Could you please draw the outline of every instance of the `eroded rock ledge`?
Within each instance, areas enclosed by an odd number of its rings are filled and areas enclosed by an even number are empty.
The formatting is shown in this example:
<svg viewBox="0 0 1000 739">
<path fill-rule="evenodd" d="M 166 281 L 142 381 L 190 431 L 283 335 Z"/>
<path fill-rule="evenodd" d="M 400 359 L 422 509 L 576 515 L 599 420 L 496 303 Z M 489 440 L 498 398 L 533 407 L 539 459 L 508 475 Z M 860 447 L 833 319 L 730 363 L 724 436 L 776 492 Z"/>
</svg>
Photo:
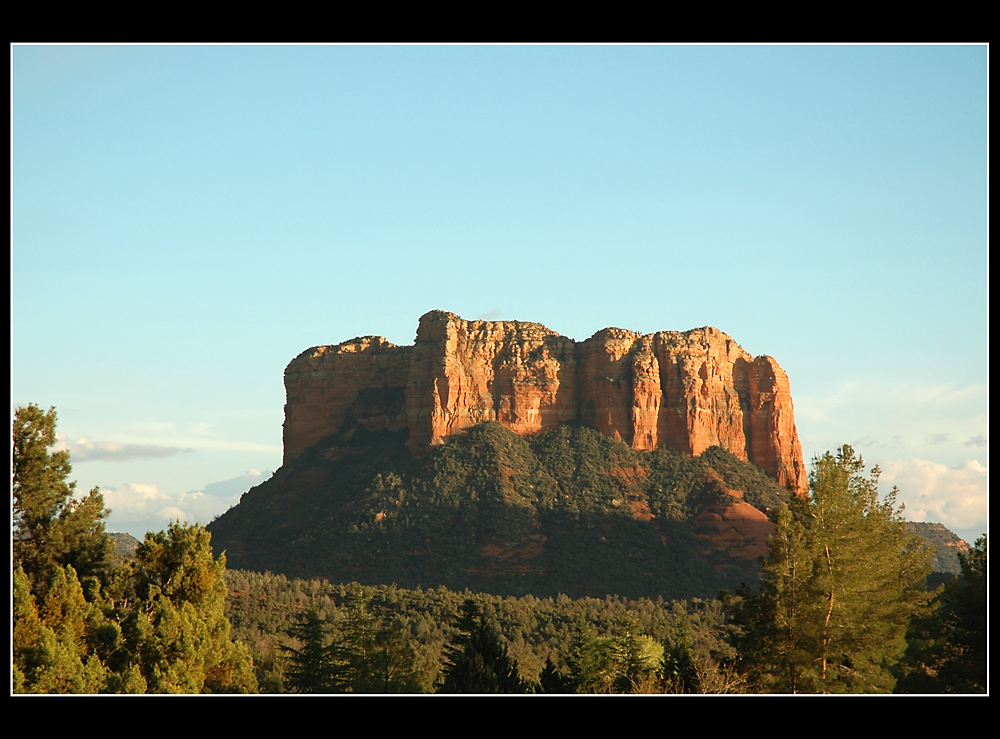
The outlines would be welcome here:
<svg viewBox="0 0 1000 739">
<path fill-rule="evenodd" d="M 414 346 L 395 346 L 379 336 L 359 337 L 334 346 L 313 347 L 296 357 L 285 370 L 284 460 L 286 464 L 327 435 L 356 426 L 372 429 L 409 430 L 408 445 L 415 455 L 483 421 L 496 420 L 517 434 L 533 434 L 570 421 L 581 421 L 638 449 L 667 448 L 693 456 L 716 444 L 759 467 L 782 484 L 807 491 L 807 478 L 795 424 L 787 375 L 771 356 L 752 357 L 719 329 L 705 327 L 683 332 L 664 331 L 645 335 L 617 328 L 606 328 L 581 343 L 562 336 L 539 324 L 519 321 L 467 321 L 450 312 L 432 311 L 421 317 Z"/>
</svg>

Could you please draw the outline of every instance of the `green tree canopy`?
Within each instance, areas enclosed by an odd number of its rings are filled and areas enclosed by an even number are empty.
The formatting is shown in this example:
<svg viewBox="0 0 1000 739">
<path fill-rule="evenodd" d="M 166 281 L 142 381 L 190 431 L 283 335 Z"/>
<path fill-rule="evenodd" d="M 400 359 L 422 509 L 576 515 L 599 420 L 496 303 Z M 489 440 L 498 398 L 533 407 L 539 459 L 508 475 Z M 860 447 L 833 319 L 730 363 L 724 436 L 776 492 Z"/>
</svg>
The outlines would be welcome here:
<svg viewBox="0 0 1000 739">
<path fill-rule="evenodd" d="M 959 554 L 962 574 L 946 586 L 940 596 L 939 609 L 931 615 L 915 623 L 911 631 L 905 673 L 897 688 L 897 692 L 916 693 L 985 693 L 987 680 L 987 537 L 983 534 L 969 552 Z"/>
<path fill-rule="evenodd" d="M 102 524 L 107 512 L 97 488 L 81 499 L 74 498 L 75 483 L 66 481 L 71 470 L 68 451 L 50 451 L 56 442 L 56 413 L 33 404 L 16 410 L 12 431 L 13 555 L 13 683 L 15 692 L 80 693 L 115 692 L 256 692 L 252 660 L 245 646 L 230 640 L 230 624 L 223 612 L 226 595 L 224 555 L 213 560 L 209 533 L 199 525 L 172 524 L 167 531 L 148 535 L 138 549 L 135 561 L 112 570 L 112 545 Z"/>
<path fill-rule="evenodd" d="M 257 686 L 251 657 L 245 645 L 230 639 L 230 624 L 224 613 L 227 590 L 224 579 L 225 555 L 213 560 L 209 534 L 200 524 L 188 525 L 173 522 L 165 532 L 148 533 L 136 553 L 135 570 L 123 572 L 118 584 L 118 613 L 124 624 L 127 649 L 145 678 L 150 693 L 237 693 L 256 692 Z"/>
<path fill-rule="evenodd" d="M 494 625 L 481 611 L 476 602 L 470 599 L 464 603 L 458 626 L 460 632 L 446 648 L 446 664 L 439 693 L 527 693 L 529 688 L 519 675 L 517 662 L 509 656 Z"/>
<path fill-rule="evenodd" d="M 315 608 L 311 608 L 302 615 L 300 621 L 289 626 L 285 631 L 299 646 L 282 645 L 282 649 L 288 656 L 290 664 L 285 673 L 285 682 L 292 691 L 299 693 L 320 694 L 342 692 L 342 659 L 340 647 L 330 636 L 328 626 Z"/>
<path fill-rule="evenodd" d="M 808 501 L 796 500 L 779 514 L 759 594 L 744 588 L 735 615 L 744 632 L 737 649 L 759 688 L 774 692 L 890 692 L 896 683 L 892 670 L 906 649 L 905 636 L 911 617 L 920 612 L 931 599 L 924 586 L 929 567 L 930 553 L 915 536 L 908 534 L 896 502 L 896 489 L 880 499 L 877 466 L 865 477 L 863 460 L 846 444 L 835 456 L 828 452 L 814 461 Z"/>
<path fill-rule="evenodd" d="M 389 694 L 394 693 L 419 692 L 418 678 L 415 665 L 417 656 L 403 632 L 405 627 L 400 623 L 374 617 L 369 610 L 370 596 L 359 594 L 352 598 L 344 628 L 343 650 L 347 663 L 347 686 L 352 692 Z"/>
<path fill-rule="evenodd" d="M 977 540 L 969 554 L 959 553 L 962 575 L 946 595 L 943 618 L 950 634 L 954 651 L 941 671 L 950 691 L 974 693 L 986 692 L 987 664 L 987 538 L 985 534 Z"/>
<path fill-rule="evenodd" d="M 70 564 L 82 583 L 105 582 L 110 571 L 112 546 L 105 533 L 103 521 L 107 514 L 99 489 L 95 488 L 84 498 L 75 497 L 75 482 L 67 481 L 71 471 L 69 451 L 50 451 L 56 444 L 56 411 L 52 408 L 44 413 L 35 403 L 16 409 L 12 432 L 13 567 L 20 566 L 29 580 L 31 590 L 36 596 L 43 597 L 57 569 Z"/>
</svg>

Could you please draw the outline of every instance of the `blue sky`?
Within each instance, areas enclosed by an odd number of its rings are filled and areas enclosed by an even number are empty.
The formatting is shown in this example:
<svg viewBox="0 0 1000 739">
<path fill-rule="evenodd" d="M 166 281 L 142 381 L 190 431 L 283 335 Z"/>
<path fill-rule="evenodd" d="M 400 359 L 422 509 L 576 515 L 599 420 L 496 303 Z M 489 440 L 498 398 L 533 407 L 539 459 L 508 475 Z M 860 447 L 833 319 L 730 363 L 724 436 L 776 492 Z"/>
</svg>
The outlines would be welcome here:
<svg viewBox="0 0 1000 739">
<path fill-rule="evenodd" d="M 176 517 L 209 521 L 280 464 L 284 366 L 303 349 L 372 333 L 411 344 L 420 314 L 438 308 L 473 318 L 530 319 L 581 341 L 607 325 L 648 332 L 716 325 L 751 353 L 773 355 L 790 376 L 798 428 L 807 458 L 847 442 L 883 469 L 884 488 L 897 484 L 909 518 L 942 522 L 970 541 L 987 526 L 988 414 L 988 261 L 987 56 L 986 46 L 12 46 L 12 405 L 55 405 L 81 489 L 99 485 L 113 510 L 108 527 L 139 535 Z"/>
</svg>

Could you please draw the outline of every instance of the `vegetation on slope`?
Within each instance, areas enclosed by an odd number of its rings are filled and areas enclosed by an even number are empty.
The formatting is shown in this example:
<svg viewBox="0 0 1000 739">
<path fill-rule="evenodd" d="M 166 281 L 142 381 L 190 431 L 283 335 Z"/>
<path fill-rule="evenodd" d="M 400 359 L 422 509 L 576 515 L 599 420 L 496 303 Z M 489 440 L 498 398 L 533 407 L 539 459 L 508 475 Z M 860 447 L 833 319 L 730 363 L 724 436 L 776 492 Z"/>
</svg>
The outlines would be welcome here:
<svg viewBox="0 0 1000 739">
<path fill-rule="evenodd" d="M 716 448 L 695 459 L 665 450 L 641 452 L 585 426 L 567 425 L 533 437 L 521 437 L 491 421 L 415 460 L 400 436 L 356 430 L 353 434 L 331 436 L 243 497 L 240 504 L 209 525 L 218 551 L 225 550 L 233 566 L 303 577 L 323 577 L 374 584 L 390 581 L 409 588 L 443 586 L 504 594 L 601 596 L 609 592 L 632 597 L 705 598 L 757 575 L 756 561 L 730 557 L 707 544 L 693 518 L 704 506 L 732 493 L 762 509 L 777 509 L 788 494 L 757 469 Z"/>
</svg>

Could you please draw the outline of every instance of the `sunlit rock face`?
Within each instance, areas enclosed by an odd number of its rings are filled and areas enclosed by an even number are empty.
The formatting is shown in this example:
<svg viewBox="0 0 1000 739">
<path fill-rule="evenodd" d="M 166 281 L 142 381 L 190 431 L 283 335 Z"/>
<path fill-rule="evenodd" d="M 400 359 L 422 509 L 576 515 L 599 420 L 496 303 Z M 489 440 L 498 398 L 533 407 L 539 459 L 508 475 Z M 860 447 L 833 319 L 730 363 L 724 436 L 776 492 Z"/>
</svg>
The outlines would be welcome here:
<svg viewBox="0 0 1000 739">
<path fill-rule="evenodd" d="M 517 434 L 533 434 L 567 422 L 583 422 L 640 450 L 667 448 L 693 456 L 716 444 L 754 464 L 781 483 L 806 492 L 807 478 L 795 424 L 788 377 L 772 357 L 748 355 L 731 337 L 712 327 L 642 334 L 617 328 L 606 328 L 579 343 L 535 323 L 515 321 L 467 321 L 449 312 L 433 311 L 421 316 L 414 346 L 395 346 L 381 337 L 361 337 L 333 346 L 312 347 L 295 358 L 285 370 L 284 460 L 286 464 L 329 434 L 358 427 L 374 430 L 407 431 L 410 450 L 416 455 L 483 421 L 495 420 Z"/>
</svg>

